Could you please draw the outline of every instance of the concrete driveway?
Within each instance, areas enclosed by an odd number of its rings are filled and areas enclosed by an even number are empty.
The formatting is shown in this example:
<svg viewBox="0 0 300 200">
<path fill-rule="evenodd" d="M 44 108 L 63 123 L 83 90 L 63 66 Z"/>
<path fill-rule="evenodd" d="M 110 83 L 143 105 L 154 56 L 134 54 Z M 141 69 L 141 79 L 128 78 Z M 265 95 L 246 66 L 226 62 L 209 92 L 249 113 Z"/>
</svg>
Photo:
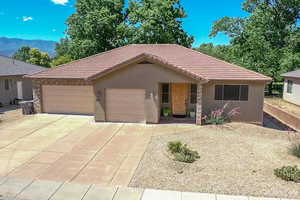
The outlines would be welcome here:
<svg viewBox="0 0 300 200">
<path fill-rule="evenodd" d="M 152 136 L 157 135 L 173 134 L 179 131 L 190 130 L 198 127 L 194 125 L 178 125 L 174 124 L 156 125 L 152 125 L 112 123 L 94 123 L 92 117 L 84 116 L 74 116 L 58 115 L 38 114 L 16 121 L 10 123 L 0 124 L 0 176 L 5 176 L 43 180 L 60 181 L 94 184 L 99 184 L 103 186 L 127 186 L 129 183 L 143 155 Z"/>
</svg>

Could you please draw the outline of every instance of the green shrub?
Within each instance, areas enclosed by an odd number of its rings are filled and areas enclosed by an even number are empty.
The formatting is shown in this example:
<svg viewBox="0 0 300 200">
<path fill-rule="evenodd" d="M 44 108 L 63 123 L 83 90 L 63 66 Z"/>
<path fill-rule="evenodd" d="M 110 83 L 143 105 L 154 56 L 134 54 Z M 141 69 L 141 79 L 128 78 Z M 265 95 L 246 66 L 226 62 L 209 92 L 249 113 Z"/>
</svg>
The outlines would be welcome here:
<svg viewBox="0 0 300 200">
<path fill-rule="evenodd" d="M 298 144 L 294 144 L 291 150 L 292 154 L 297 157 L 300 158 L 300 143 Z"/>
<path fill-rule="evenodd" d="M 188 148 L 187 144 L 184 144 L 184 145 L 179 141 L 168 142 L 168 149 L 172 154 L 174 156 L 174 160 L 181 162 L 189 163 L 193 163 L 195 160 L 200 158 L 200 157 L 197 151 L 194 151 Z"/>
<path fill-rule="evenodd" d="M 299 183 L 300 183 L 300 169 L 296 166 L 285 166 L 281 168 L 279 168 L 274 170 L 274 174 L 278 177 L 279 177 L 284 180 L 289 181 L 293 181 Z"/>
<path fill-rule="evenodd" d="M 167 117 L 170 116 L 171 116 L 171 109 L 167 107 L 163 108 L 163 116 Z"/>
<path fill-rule="evenodd" d="M 172 141 L 168 143 L 168 150 L 172 153 L 179 153 L 181 150 L 183 145 L 182 144 L 180 141 Z"/>
</svg>

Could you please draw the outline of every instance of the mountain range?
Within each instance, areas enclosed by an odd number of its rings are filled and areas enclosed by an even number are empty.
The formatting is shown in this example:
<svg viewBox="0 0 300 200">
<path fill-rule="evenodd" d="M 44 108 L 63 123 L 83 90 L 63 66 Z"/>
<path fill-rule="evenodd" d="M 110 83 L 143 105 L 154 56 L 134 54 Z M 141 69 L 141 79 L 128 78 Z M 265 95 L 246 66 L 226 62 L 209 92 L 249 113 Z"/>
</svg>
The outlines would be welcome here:
<svg viewBox="0 0 300 200">
<path fill-rule="evenodd" d="M 0 37 L 0 55 L 8 56 L 12 56 L 20 47 L 24 46 L 28 46 L 32 48 L 37 48 L 41 50 L 42 51 L 47 52 L 51 57 L 55 56 L 55 46 L 57 42 L 53 41 L 43 40 L 30 40 L 15 38 Z"/>
</svg>

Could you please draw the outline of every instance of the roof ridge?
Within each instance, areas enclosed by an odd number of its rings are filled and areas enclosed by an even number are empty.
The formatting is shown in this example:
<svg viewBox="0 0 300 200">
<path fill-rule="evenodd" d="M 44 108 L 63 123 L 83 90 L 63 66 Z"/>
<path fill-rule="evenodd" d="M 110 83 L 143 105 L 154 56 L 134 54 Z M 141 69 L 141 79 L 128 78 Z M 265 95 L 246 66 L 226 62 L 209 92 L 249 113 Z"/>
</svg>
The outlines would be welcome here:
<svg viewBox="0 0 300 200">
<path fill-rule="evenodd" d="M 207 56 L 215 60 L 222 62 L 226 64 L 228 64 L 234 67 L 243 69 L 250 72 L 254 73 L 258 75 L 263 76 L 267 78 L 271 79 L 273 79 L 260 73 L 256 72 L 252 70 L 250 70 L 244 67 L 239 66 L 235 64 L 233 64 L 229 62 L 225 61 L 221 59 L 216 58 L 212 56 L 206 54 L 195 50 L 191 48 L 189 48 L 179 45 L 175 44 L 178 46 L 182 48 L 185 48 L 197 53 L 203 55 Z"/>
</svg>

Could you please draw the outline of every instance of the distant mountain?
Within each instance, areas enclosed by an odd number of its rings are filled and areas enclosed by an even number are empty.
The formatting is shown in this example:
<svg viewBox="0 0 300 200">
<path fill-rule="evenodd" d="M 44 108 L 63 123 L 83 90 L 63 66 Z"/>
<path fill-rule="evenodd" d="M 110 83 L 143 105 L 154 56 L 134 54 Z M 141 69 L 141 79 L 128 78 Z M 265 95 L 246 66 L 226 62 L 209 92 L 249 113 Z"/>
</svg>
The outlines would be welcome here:
<svg viewBox="0 0 300 200">
<path fill-rule="evenodd" d="M 0 37 L 0 55 L 8 56 L 12 56 L 20 47 L 24 46 L 28 46 L 33 48 L 37 48 L 41 50 L 42 51 L 49 53 L 50 56 L 54 56 L 55 54 L 55 46 L 56 42 L 55 41 L 39 40 L 28 40 L 16 38 L 12 38 Z"/>
</svg>

